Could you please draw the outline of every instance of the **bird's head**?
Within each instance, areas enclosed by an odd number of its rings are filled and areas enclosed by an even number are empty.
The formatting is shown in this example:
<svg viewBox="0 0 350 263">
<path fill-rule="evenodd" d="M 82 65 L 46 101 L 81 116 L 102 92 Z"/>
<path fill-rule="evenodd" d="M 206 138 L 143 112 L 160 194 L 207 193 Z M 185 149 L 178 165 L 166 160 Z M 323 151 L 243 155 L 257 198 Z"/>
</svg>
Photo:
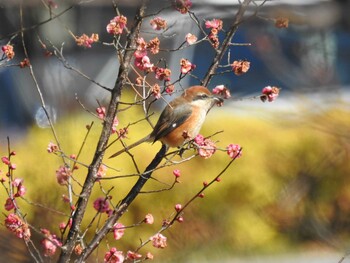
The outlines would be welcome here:
<svg viewBox="0 0 350 263">
<path fill-rule="evenodd" d="M 183 98 L 194 106 L 196 106 L 202 108 L 207 111 L 208 111 L 216 104 L 220 106 L 222 105 L 223 101 L 223 99 L 219 97 L 214 96 L 206 87 L 202 86 L 192 86 L 184 91 L 182 95 Z"/>
</svg>

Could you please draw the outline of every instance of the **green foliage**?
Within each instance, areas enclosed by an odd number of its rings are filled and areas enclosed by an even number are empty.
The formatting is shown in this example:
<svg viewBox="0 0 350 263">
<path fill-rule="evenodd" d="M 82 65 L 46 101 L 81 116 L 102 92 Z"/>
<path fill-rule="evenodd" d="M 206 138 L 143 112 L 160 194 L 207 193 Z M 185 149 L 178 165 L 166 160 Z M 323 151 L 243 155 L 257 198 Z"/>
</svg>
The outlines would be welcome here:
<svg viewBox="0 0 350 263">
<path fill-rule="evenodd" d="M 310 242 L 323 242 L 327 240 L 345 240 L 349 238 L 350 191 L 349 162 L 348 110 L 343 110 L 331 110 L 317 114 L 303 115 L 301 119 L 287 119 L 271 113 L 267 119 L 257 116 L 234 116 L 222 110 L 209 115 L 201 134 L 210 135 L 224 128 L 224 133 L 217 134 L 213 139 L 218 141 L 218 147 L 224 149 L 230 143 L 239 143 L 243 148 L 243 156 L 234 163 L 222 177 L 222 181 L 214 184 L 206 191 L 203 199 L 199 198 L 185 211 L 183 224 L 177 224 L 166 233 L 169 242 L 166 255 L 159 253 L 160 258 L 190 259 L 194 250 L 213 257 L 228 253 L 281 251 L 289 247 Z M 125 250 L 134 249 L 138 244 L 139 238 L 146 240 L 159 229 L 163 221 L 174 212 L 174 205 L 179 203 L 183 204 L 201 188 L 203 182 L 213 179 L 230 160 L 225 152 L 218 151 L 212 158 L 206 160 L 197 157 L 189 162 L 157 171 L 153 177 L 160 181 L 152 180 L 146 184 L 144 191 L 158 190 L 167 187 L 164 183 L 171 184 L 174 178 L 172 174 L 173 169 L 181 169 L 180 184 L 176 184 L 173 190 L 147 194 L 141 194 L 127 212 L 121 223 L 128 225 L 141 221 L 147 213 L 151 213 L 156 217 L 154 226 L 144 225 L 126 230 L 125 237 L 118 241 L 109 240 L 109 244 Z M 66 194 L 66 188 L 57 184 L 55 172 L 62 163 L 61 158 L 47 153 L 46 147 L 53 138 L 50 130 L 33 127 L 22 142 L 13 147 L 18 152 L 14 159 L 18 166 L 16 177 L 23 178 L 27 191 L 26 199 L 69 214 L 69 206 L 62 202 L 61 194 Z M 62 147 L 67 154 L 77 154 L 87 131 L 85 125 L 91 122 L 92 118 L 72 115 L 61 120 L 56 127 Z M 33 205 L 26 205 L 28 219 L 34 226 L 50 228 L 55 233 L 58 223 L 68 218 Z M 112 203 L 117 204 L 127 193 L 137 178 L 130 177 L 111 180 L 101 180 L 101 187 L 106 190 L 113 188 L 110 193 L 113 197 Z M 106 177 L 136 172 L 132 162 L 126 153 L 115 159 L 106 160 L 106 164 L 120 171 L 108 170 Z M 146 144 L 132 150 L 141 171 L 148 164 L 160 147 L 160 143 Z M 91 161 L 102 123 L 96 121 L 86 142 L 79 161 L 87 164 Z M 130 128 L 127 142 L 132 142 L 146 135 L 150 128 L 144 121 Z M 97 183 L 84 224 L 88 224 L 95 214 L 92 204 L 93 199 L 103 195 Z M 86 168 L 79 164 L 79 169 L 74 172 L 74 179 L 82 185 L 87 172 Z M 118 142 L 106 151 L 108 156 L 120 147 Z M 134 120 L 121 116 L 121 127 Z M 154 254 L 158 252 L 149 247 Z M 101 222 L 107 217 L 102 215 Z M 74 183 L 77 190 L 78 183 Z"/>
</svg>

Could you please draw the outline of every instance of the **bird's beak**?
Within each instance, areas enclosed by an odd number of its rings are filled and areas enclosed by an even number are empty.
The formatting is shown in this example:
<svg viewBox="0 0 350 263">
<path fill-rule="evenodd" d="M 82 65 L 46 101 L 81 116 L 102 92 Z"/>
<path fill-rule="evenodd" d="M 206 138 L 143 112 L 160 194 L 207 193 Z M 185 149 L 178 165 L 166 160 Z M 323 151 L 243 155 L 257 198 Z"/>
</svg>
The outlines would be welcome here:
<svg viewBox="0 0 350 263">
<path fill-rule="evenodd" d="M 214 96 L 212 97 L 213 99 L 213 106 L 215 104 L 219 107 L 221 107 L 222 106 L 224 101 L 223 98 Z"/>
</svg>

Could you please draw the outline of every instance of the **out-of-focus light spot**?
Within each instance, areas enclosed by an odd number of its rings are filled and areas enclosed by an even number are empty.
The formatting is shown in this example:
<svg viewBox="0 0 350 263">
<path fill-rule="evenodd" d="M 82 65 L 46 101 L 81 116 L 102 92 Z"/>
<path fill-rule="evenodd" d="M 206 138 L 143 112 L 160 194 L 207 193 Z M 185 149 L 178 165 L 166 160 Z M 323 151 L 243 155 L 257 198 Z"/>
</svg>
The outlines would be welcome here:
<svg viewBox="0 0 350 263">
<path fill-rule="evenodd" d="M 47 114 L 46 115 L 46 113 L 43 107 L 38 108 L 38 109 L 35 114 L 35 116 L 36 124 L 41 128 L 48 128 L 50 127 L 50 123 L 48 119 L 48 116 L 50 118 L 52 123 L 55 123 L 57 119 L 57 112 L 54 108 L 50 106 L 46 106 L 46 107 Z"/>
</svg>

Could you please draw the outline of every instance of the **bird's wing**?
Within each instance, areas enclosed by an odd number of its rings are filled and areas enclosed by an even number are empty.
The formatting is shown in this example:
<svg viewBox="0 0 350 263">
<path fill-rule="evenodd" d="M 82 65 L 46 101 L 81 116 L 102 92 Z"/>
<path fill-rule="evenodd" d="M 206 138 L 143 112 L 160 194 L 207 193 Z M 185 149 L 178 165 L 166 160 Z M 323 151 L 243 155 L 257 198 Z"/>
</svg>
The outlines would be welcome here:
<svg viewBox="0 0 350 263">
<path fill-rule="evenodd" d="M 159 118 L 159 119 L 153 130 L 151 134 L 151 138 L 154 138 L 154 142 L 165 136 L 171 132 L 182 124 L 191 116 L 192 112 L 192 110 L 190 106 L 174 107 L 173 109 L 172 107 L 168 105 L 163 111 Z"/>
</svg>

